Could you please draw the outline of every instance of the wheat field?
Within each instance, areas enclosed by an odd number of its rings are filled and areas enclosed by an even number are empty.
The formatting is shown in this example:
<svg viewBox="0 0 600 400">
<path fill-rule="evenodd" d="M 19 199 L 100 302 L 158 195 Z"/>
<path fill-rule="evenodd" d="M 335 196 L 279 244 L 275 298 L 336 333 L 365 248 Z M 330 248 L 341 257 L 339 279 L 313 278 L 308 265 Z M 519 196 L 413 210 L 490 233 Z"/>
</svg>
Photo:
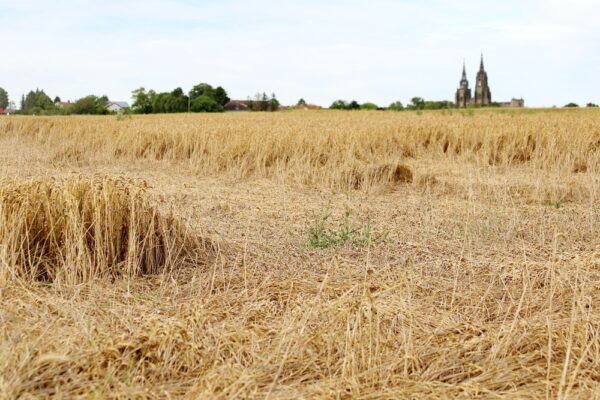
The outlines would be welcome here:
<svg viewBox="0 0 600 400">
<path fill-rule="evenodd" d="M 341 112 L 330 111 L 100 117 L 0 117 L 0 398 L 165 399 L 293 399 L 600 398 L 600 113 L 596 110 L 473 110 L 436 112 Z"/>
</svg>

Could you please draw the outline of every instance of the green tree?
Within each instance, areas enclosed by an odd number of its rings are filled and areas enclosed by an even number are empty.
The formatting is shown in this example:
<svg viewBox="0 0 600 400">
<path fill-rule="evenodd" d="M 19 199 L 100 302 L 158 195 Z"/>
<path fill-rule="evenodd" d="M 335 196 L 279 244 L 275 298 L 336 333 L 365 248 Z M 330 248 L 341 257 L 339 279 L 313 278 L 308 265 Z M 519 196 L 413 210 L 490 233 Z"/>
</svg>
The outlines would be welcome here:
<svg viewBox="0 0 600 400">
<path fill-rule="evenodd" d="M 260 98 L 260 111 L 268 111 L 269 109 L 269 99 L 265 92 L 263 92 L 261 97 Z"/>
<path fill-rule="evenodd" d="M 157 93 L 154 97 L 152 101 L 152 113 L 164 113 L 168 112 L 167 110 L 168 104 L 170 101 L 171 95 L 168 93 L 165 92 L 161 93 Z"/>
<path fill-rule="evenodd" d="M 217 103 L 214 99 L 207 95 L 203 95 L 194 99 L 191 103 L 191 110 L 194 112 L 223 112 L 224 110 L 223 106 Z"/>
<path fill-rule="evenodd" d="M 257 112 L 260 111 L 264 112 L 269 111 L 279 111 L 280 104 L 276 97 L 275 92 L 269 97 L 265 92 L 261 93 L 256 93 L 253 98 L 248 97 L 247 103 L 249 110 Z"/>
<path fill-rule="evenodd" d="M 276 97 L 275 93 L 273 93 L 270 98 L 268 104 L 268 110 L 271 111 L 278 111 L 279 109 L 280 104 Z"/>
<path fill-rule="evenodd" d="M 61 102 L 61 98 L 58 96 L 57 95 L 54 99 L 54 103 L 56 104 Z"/>
<path fill-rule="evenodd" d="M 224 88 L 220 86 L 215 89 L 214 98 L 214 99 L 218 104 L 223 105 L 227 104 L 230 100 L 227 93 Z"/>
<path fill-rule="evenodd" d="M 145 114 L 149 114 L 153 112 L 153 101 L 156 95 L 153 90 L 146 92 L 145 88 L 141 87 L 142 88 L 137 89 L 132 92 L 132 97 L 133 101 L 132 106 L 132 110 L 136 113 Z"/>
<path fill-rule="evenodd" d="M 408 108 L 412 110 L 423 110 L 425 105 L 425 102 L 423 98 L 419 97 L 413 97 L 411 100 L 411 104 L 408 105 Z"/>
<path fill-rule="evenodd" d="M 306 101 L 302 98 L 297 102 L 297 106 L 305 106 L 307 105 Z"/>
<path fill-rule="evenodd" d="M 348 108 L 350 110 L 359 110 L 361 107 L 359 103 L 357 101 L 353 100 L 349 103 Z"/>
<path fill-rule="evenodd" d="M 371 102 L 365 102 L 367 103 L 363 103 L 360 107 L 361 110 L 377 110 L 378 106 L 375 104 Z"/>
<path fill-rule="evenodd" d="M 345 110 L 349 109 L 349 104 L 344 100 L 337 100 L 333 102 L 329 108 L 331 109 L 338 110 Z"/>
<path fill-rule="evenodd" d="M 179 113 L 186 112 L 188 107 L 188 96 L 184 94 L 183 90 L 181 88 L 177 88 L 170 93 L 170 97 L 167 106 L 168 112 L 175 113 Z"/>
<path fill-rule="evenodd" d="M 398 101 L 391 103 L 388 108 L 389 110 L 394 111 L 400 111 L 404 110 L 404 106 L 402 102 Z"/>
<path fill-rule="evenodd" d="M 104 115 L 109 114 L 108 107 L 108 97 L 104 96 L 98 97 L 94 95 L 90 95 L 76 101 L 67 111 L 73 114 L 80 115 L 86 114 L 89 115 Z"/>
<path fill-rule="evenodd" d="M 57 113 L 57 109 L 52 100 L 43 90 L 36 89 L 36 91 L 30 91 L 22 100 L 22 108 L 21 112 L 25 114 L 40 114 L 44 115 Z"/>
<path fill-rule="evenodd" d="M 196 85 L 191 89 L 190 94 L 190 98 L 192 102 L 199 97 L 204 96 L 206 96 L 216 101 L 215 96 L 216 92 L 214 88 L 210 85 L 206 83 L 201 83 L 197 85 Z"/>
<path fill-rule="evenodd" d="M 579 106 L 578 104 L 571 102 L 567 104 L 563 107 L 568 108 L 578 108 Z"/>
<path fill-rule="evenodd" d="M 0 87 L 0 108 L 6 109 L 8 107 L 9 103 L 9 98 L 8 94 L 6 90 Z"/>
<path fill-rule="evenodd" d="M 597 104 L 593 103 L 589 102 L 591 103 L 587 103 L 586 107 L 591 108 L 598 108 L 599 106 Z"/>
</svg>

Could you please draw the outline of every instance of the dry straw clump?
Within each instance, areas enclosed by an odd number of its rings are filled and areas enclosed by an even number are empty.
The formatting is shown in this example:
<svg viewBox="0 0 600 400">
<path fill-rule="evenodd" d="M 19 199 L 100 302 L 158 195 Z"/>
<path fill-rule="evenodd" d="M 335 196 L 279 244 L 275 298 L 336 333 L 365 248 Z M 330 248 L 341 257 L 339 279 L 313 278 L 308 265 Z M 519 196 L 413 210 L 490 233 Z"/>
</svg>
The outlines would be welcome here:
<svg viewBox="0 0 600 400">
<path fill-rule="evenodd" d="M 143 188 L 125 180 L 103 179 L 68 179 L 62 180 L 45 179 L 26 182 L 0 180 L 0 262 L 5 274 L 40 281 L 74 283 L 89 281 L 99 277 L 129 277 L 159 273 L 170 270 L 190 256 L 193 249 L 191 238 L 186 229 L 172 214 L 163 214 L 147 200 Z"/>
</svg>

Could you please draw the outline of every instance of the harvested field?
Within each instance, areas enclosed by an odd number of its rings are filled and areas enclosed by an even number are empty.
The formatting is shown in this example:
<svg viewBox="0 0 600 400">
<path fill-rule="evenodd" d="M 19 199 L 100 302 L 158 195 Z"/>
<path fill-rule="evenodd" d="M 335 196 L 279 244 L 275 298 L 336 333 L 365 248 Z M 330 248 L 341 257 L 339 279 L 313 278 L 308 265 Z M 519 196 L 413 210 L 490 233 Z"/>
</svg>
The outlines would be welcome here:
<svg viewBox="0 0 600 400">
<path fill-rule="evenodd" d="M 478 110 L 474 112 L 298 112 L 116 117 L 0 117 L 0 398 L 284 398 L 378 399 L 413 398 L 600 398 L 600 113 L 596 110 Z"/>
</svg>

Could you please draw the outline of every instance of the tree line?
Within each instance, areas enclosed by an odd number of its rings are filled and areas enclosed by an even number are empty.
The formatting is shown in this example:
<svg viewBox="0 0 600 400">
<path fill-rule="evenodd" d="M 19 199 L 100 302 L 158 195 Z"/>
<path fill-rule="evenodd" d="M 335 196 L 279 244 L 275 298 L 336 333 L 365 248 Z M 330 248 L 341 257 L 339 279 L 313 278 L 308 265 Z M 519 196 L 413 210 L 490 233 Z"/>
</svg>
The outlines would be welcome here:
<svg viewBox="0 0 600 400">
<path fill-rule="evenodd" d="M 169 92 L 158 92 L 141 87 L 132 92 L 132 107 L 124 111 L 128 113 L 149 114 L 195 112 L 223 112 L 225 106 L 230 100 L 226 90 L 220 86 L 214 87 L 206 82 L 196 85 L 186 94 L 180 86 Z M 22 96 L 19 109 L 16 113 L 27 115 L 75 115 L 79 114 L 94 115 L 106 115 L 112 113 L 109 108 L 110 102 L 107 96 L 90 95 L 77 100 L 72 103 L 62 103 L 60 97 L 55 97 L 53 101 L 43 90 L 37 89 Z M 277 111 L 279 107 L 279 102 L 274 94 L 268 96 L 264 93 L 257 93 L 254 98 L 250 98 L 245 102 L 250 111 Z M 6 109 L 9 104 L 8 93 L 0 87 L 0 108 Z"/>
<path fill-rule="evenodd" d="M 99 97 L 92 95 L 84 97 L 72 103 L 61 106 L 61 98 L 55 97 L 53 101 L 43 90 L 37 89 L 29 92 L 21 97 L 19 110 L 14 112 L 25 115 L 60 115 L 83 114 L 90 114 L 103 115 L 110 114 L 108 107 L 109 102 L 108 97 L 104 96 Z M 0 108 L 7 109 L 11 103 L 9 102 L 8 95 L 4 89 L 0 88 Z"/>
<path fill-rule="evenodd" d="M 225 106 L 230 100 L 225 89 L 220 86 L 216 88 L 206 83 L 200 83 L 192 88 L 187 94 L 179 87 L 170 92 L 166 92 L 158 93 L 153 90 L 146 91 L 144 87 L 132 91 L 132 111 L 141 114 L 164 113 L 201 112 L 223 112 Z"/>
<path fill-rule="evenodd" d="M 450 101 L 427 101 L 420 97 L 413 97 L 410 103 L 405 105 L 400 101 L 396 101 L 392 103 L 386 108 L 377 106 L 375 103 L 369 102 L 361 104 L 354 100 L 350 101 L 341 100 L 337 100 L 332 103 L 329 108 L 336 110 L 388 110 L 392 111 L 415 110 L 438 110 L 455 108 L 455 104 Z"/>
<path fill-rule="evenodd" d="M 199 83 L 186 94 L 180 86 L 169 92 L 159 92 L 138 88 L 132 92 L 133 106 L 124 112 L 143 114 L 197 112 L 224 112 L 226 104 L 230 101 L 226 90 L 220 86 L 214 87 L 207 83 Z M 113 113 L 109 110 L 109 100 L 107 96 L 90 95 L 79 99 L 72 103 L 62 103 L 60 97 L 55 97 L 53 101 L 43 90 L 37 89 L 22 96 L 18 113 L 28 115 L 105 115 Z M 400 101 L 395 101 L 387 107 L 380 107 L 373 102 L 360 103 L 356 101 L 336 100 L 330 105 L 329 109 L 338 110 L 389 110 L 393 111 L 414 110 L 439 110 L 456 108 L 453 101 L 429 101 L 419 97 L 413 97 L 409 103 L 405 105 Z M 268 96 L 263 92 L 247 99 L 245 103 L 249 111 L 278 111 L 281 105 L 274 94 Z M 5 109 L 10 105 L 8 93 L 0 86 L 0 108 Z M 564 107 L 571 108 L 579 107 L 577 103 L 569 103 Z M 305 99 L 300 99 L 296 105 L 306 105 Z M 488 107 L 500 107 L 501 103 L 492 103 Z M 599 107 L 593 103 L 587 103 L 585 107 Z"/>
</svg>

